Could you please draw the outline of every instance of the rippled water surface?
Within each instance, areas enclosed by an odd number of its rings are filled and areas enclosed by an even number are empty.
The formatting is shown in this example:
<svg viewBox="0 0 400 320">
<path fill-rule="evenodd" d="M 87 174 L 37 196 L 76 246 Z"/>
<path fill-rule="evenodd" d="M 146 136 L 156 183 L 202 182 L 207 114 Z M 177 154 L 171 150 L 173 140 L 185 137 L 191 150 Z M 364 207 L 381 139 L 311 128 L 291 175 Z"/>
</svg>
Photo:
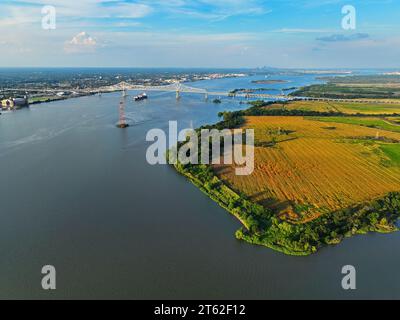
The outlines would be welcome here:
<svg viewBox="0 0 400 320">
<path fill-rule="evenodd" d="M 256 298 L 400 298 L 400 270 L 399 234 L 362 236 L 353 238 L 336 247 L 330 247 L 311 257 L 302 258 L 286 256 L 268 249 L 249 245 L 235 240 L 234 233 L 239 227 L 239 223 L 211 200 L 167 166 L 149 166 L 144 155 L 149 144 L 145 141 L 146 132 L 152 128 L 167 129 L 169 120 L 177 120 L 181 129 L 215 122 L 219 111 L 243 108 L 237 101 L 225 99 L 221 105 L 205 102 L 202 96 L 186 95 L 177 103 L 172 93 L 151 93 L 148 101 L 137 103 L 128 98 L 127 114 L 132 126 L 126 130 L 117 129 L 119 93 L 68 100 L 35 106 L 16 112 L 7 112 L 0 116 L 0 298 L 203 298 Z M 211 89 L 253 88 L 252 78 L 197 82 L 191 85 Z M 348 264 L 356 265 L 358 273 L 357 291 L 347 293 L 341 289 L 341 267 Z M 41 290 L 41 267 L 48 263 L 57 268 L 57 290 L 51 293 Z M 291 83 L 268 85 L 276 89 L 307 84 L 316 81 L 310 76 L 290 78 Z"/>
</svg>

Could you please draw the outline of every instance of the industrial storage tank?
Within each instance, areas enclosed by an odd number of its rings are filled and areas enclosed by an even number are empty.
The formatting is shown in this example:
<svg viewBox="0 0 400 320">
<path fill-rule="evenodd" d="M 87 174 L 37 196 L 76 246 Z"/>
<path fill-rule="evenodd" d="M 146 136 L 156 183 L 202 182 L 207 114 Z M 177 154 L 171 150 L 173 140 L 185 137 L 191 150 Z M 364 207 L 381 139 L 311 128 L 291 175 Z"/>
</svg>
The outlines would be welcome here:
<svg viewBox="0 0 400 320">
<path fill-rule="evenodd" d="M 23 107 L 28 106 L 28 100 L 25 96 L 25 98 L 13 98 L 5 99 L 1 101 L 1 105 L 2 109 L 10 109 L 19 108 Z"/>
</svg>

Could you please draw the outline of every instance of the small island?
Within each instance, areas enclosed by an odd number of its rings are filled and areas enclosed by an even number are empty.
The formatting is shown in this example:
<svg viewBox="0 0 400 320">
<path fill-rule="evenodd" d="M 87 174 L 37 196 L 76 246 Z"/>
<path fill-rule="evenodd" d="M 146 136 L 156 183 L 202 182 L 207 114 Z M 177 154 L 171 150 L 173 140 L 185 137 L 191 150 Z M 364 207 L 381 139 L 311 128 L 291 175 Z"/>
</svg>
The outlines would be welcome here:
<svg viewBox="0 0 400 320">
<path fill-rule="evenodd" d="M 271 80 L 265 79 L 267 80 L 253 80 L 252 83 L 255 84 L 276 84 L 283 83 L 287 83 L 290 81 L 284 80 Z"/>
</svg>

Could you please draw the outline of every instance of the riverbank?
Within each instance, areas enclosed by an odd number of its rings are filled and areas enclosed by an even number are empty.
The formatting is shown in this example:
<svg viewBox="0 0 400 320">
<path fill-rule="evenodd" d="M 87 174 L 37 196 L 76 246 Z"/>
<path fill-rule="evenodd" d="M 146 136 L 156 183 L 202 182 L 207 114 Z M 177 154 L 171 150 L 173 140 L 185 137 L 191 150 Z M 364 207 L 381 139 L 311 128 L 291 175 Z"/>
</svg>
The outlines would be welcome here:
<svg viewBox="0 0 400 320">
<path fill-rule="evenodd" d="M 219 179 L 214 175 L 212 179 L 213 183 L 212 186 L 204 182 L 201 178 L 191 171 L 185 169 L 180 165 L 178 164 L 173 166 L 176 171 L 186 178 L 220 206 L 233 216 L 243 225 L 243 229 L 238 230 L 235 235 L 238 240 L 243 240 L 253 244 L 261 245 L 282 253 L 295 256 L 306 256 L 311 254 L 314 252 L 310 250 L 301 251 L 291 250 L 268 241 L 256 241 L 249 236 L 253 227 L 254 222 L 251 215 L 247 215 L 238 208 L 253 208 L 254 211 L 264 211 L 264 208 L 245 199 L 227 186 Z"/>
<path fill-rule="evenodd" d="M 318 84 L 302 87 L 289 94 L 293 97 L 307 97 L 314 98 L 359 100 L 361 99 L 392 102 L 399 102 L 400 96 L 400 76 L 396 75 L 366 75 L 362 76 L 332 77 L 318 78 L 322 81 L 327 81 L 327 83 L 322 84 Z"/>
<path fill-rule="evenodd" d="M 70 99 L 74 99 L 82 97 L 95 95 L 97 93 L 87 93 L 89 94 L 84 94 L 65 96 L 55 96 L 41 97 L 29 99 L 29 105 L 34 105 L 48 103 L 53 102 L 66 100 Z"/>
<path fill-rule="evenodd" d="M 297 256 L 308 256 L 314 254 L 323 247 L 329 245 L 339 245 L 344 239 L 357 235 L 364 235 L 370 232 L 376 232 L 385 234 L 395 232 L 399 230 L 396 226 L 396 222 L 400 215 L 397 213 L 400 209 L 400 193 L 394 193 L 369 203 L 350 209 L 355 216 L 362 215 L 367 216 L 367 213 L 376 216 L 376 222 L 372 224 L 365 220 L 363 224 L 368 227 L 361 229 L 357 229 L 355 222 L 349 224 L 346 233 L 341 234 L 337 234 L 336 229 L 341 224 L 336 224 L 333 228 L 329 229 L 321 238 L 328 236 L 333 233 L 336 233 L 334 237 L 330 239 L 324 239 L 325 242 L 318 245 L 305 245 L 301 247 L 294 242 L 290 241 L 290 237 L 297 237 L 306 236 L 311 229 L 317 230 L 335 220 L 335 215 L 349 214 L 345 210 L 341 212 L 335 212 L 331 213 L 328 221 L 324 219 L 314 222 L 312 227 L 308 229 L 302 225 L 290 224 L 286 222 L 280 222 L 267 210 L 261 206 L 248 200 L 234 191 L 226 185 L 216 176 L 212 176 L 212 185 L 202 180 L 200 175 L 177 164 L 178 165 L 174 165 L 175 170 L 187 179 L 239 221 L 244 226 L 235 233 L 237 240 L 242 240 L 254 245 L 263 246 L 288 255 Z M 397 202 L 392 211 L 389 220 L 382 224 L 382 219 L 386 219 L 386 212 L 377 213 L 373 210 L 367 211 L 371 207 L 375 209 L 384 207 L 389 202 Z M 257 230 L 262 224 L 268 224 L 269 229 L 265 234 L 261 230 Z"/>
</svg>

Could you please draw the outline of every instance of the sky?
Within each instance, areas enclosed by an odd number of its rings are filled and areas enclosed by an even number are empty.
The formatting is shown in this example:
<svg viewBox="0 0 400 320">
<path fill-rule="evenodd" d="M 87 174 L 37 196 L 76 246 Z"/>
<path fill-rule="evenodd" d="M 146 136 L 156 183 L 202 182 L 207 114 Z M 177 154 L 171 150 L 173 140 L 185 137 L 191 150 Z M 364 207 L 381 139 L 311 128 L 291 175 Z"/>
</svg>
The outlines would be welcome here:
<svg viewBox="0 0 400 320">
<path fill-rule="evenodd" d="M 90 0 L 0 0 L 0 67 L 186 67 L 251 68 L 264 66 L 286 68 L 400 68 L 400 0 L 394 0 Z"/>
</svg>

